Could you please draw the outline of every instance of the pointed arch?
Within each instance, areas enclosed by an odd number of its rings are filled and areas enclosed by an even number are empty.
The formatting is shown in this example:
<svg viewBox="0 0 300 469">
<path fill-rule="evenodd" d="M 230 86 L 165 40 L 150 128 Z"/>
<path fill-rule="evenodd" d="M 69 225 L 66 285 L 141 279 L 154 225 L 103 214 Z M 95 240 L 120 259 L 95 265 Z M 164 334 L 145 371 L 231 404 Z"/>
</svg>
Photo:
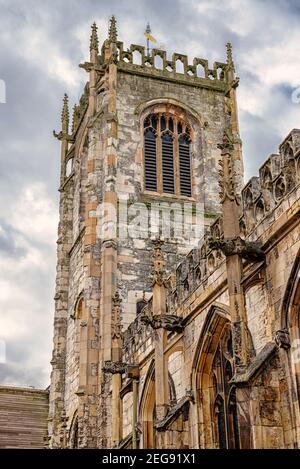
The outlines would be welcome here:
<svg viewBox="0 0 300 469">
<path fill-rule="evenodd" d="M 76 409 L 75 411 L 72 418 L 70 428 L 69 430 L 68 443 L 69 448 L 73 449 L 77 449 L 79 448 L 78 439 L 78 412 Z"/>
<path fill-rule="evenodd" d="M 300 249 L 299 249 L 290 273 L 282 303 L 281 318 L 281 333 L 288 334 L 290 346 L 282 347 L 282 358 L 285 364 L 287 381 L 288 383 L 291 406 L 291 415 L 294 443 L 300 446 L 300 356 L 299 352 L 300 338 Z"/>
<path fill-rule="evenodd" d="M 287 328 L 292 327 L 295 320 L 294 315 L 295 309 L 294 305 L 299 304 L 299 297 L 300 293 L 299 289 L 300 277 L 300 249 L 299 249 L 292 268 L 290 273 L 282 303 L 281 328 Z"/>
<path fill-rule="evenodd" d="M 140 104 L 136 107 L 135 112 L 139 117 L 141 119 L 144 113 L 147 112 L 148 108 L 161 105 L 172 105 L 181 108 L 188 114 L 192 116 L 200 125 L 200 127 L 205 127 L 205 122 L 201 115 L 200 115 L 198 111 L 187 105 L 183 102 L 177 99 L 170 97 L 159 97 L 154 99 L 146 101 Z"/>
<path fill-rule="evenodd" d="M 139 419 L 142 424 L 142 430 L 143 448 L 155 448 L 155 431 L 154 427 L 155 413 L 155 363 L 153 358 L 147 372 L 141 396 L 139 408 Z"/>
<path fill-rule="evenodd" d="M 236 403 L 234 390 L 229 384 L 233 374 L 233 358 L 230 316 L 228 306 L 214 303 L 208 311 L 198 342 L 192 365 L 192 386 L 195 396 L 198 424 L 198 444 L 200 448 L 217 448 L 239 447 L 239 441 L 237 432 Z"/>
<path fill-rule="evenodd" d="M 194 384 L 193 379 L 195 379 L 195 371 L 198 365 L 201 354 L 205 350 L 205 346 L 209 346 L 207 340 L 210 336 L 211 332 L 216 329 L 215 328 L 218 322 L 223 321 L 230 321 L 230 315 L 229 308 L 227 305 L 219 303 L 214 303 L 210 308 L 207 314 L 200 334 L 194 355 L 192 366 L 192 385 Z"/>
</svg>

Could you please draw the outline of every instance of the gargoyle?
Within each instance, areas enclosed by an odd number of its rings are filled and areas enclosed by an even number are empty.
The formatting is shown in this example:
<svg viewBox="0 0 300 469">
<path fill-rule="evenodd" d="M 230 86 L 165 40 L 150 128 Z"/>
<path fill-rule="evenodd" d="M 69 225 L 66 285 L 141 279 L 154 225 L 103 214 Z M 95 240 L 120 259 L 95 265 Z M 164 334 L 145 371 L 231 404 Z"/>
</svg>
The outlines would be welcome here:
<svg viewBox="0 0 300 469">
<path fill-rule="evenodd" d="M 226 257 L 237 254 L 243 258 L 255 262 L 263 261 L 265 257 L 264 253 L 259 242 L 251 242 L 243 240 L 240 236 L 232 239 L 219 239 L 209 238 L 208 244 L 211 249 L 219 249 L 223 252 Z"/>
<path fill-rule="evenodd" d="M 278 347 L 283 349 L 288 350 L 291 346 L 289 331 L 285 328 L 277 331 L 276 330 L 275 337 L 275 342 Z"/>
<path fill-rule="evenodd" d="M 164 314 L 162 315 L 156 315 L 152 316 L 144 315 L 141 317 L 141 321 L 145 324 L 149 325 L 154 329 L 164 328 L 165 329 L 169 331 L 181 333 L 183 329 L 183 318 L 179 317 L 175 315 L 168 314 Z"/>
<path fill-rule="evenodd" d="M 105 364 L 103 368 L 102 367 L 103 372 L 113 374 L 122 374 L 126 372 L 127 364 L 121 362 L 105 361 Z"/>
</svg>

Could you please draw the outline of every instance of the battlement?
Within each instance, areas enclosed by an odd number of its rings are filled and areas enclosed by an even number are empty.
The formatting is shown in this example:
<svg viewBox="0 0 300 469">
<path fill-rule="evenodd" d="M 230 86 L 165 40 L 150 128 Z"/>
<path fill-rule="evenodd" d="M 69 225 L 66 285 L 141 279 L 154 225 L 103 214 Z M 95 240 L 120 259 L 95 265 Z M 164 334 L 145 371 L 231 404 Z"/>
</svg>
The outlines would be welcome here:
<svg viewBox="0 0 300 469">
<path fill-rule="evenodd" d="M 123 42 L 118 41 L 117 46 L 118 54 L 117 59 L 118 69 L 128 72 L 142 74 L 162 79 L 180 81 L 184 80 L 185 82 L 195 86 L 201 86 L 217 88 L 224 90 L 227 79 L 227 64 L 219 62 L 214 62 L 213 68 L 210 68 L 207 60 L 202 58 L 194 58 L 192 64 L 188 64 L 188 56 L 178 53 L 173 53 L 172 60 L 167 60 L 167 55 L 166 51 L 158 49 L 152 49 L 150 56 L 145 53 L 145 47 L 139 45 L 133 44 L 125 51 Z M 102 51 L 102 64 L 104 61 L 104 56 Z"/>
<path fill-rule="evenodd" d="M 252 177 L 242 190 L 243 214 L 241 218 L 241 233 L 246 236 L 266 217 L 274 210 L 294 187 L 299 184 L 300 176 L 300 129 L 293 129 L 279 146 L 279 154 L 272 154 L 260 168 L 258 177 Z"/>
<path fill-rule="evenodd" d="M 99 94 L 107 89 L 107 74 L 109 63 L 114 63 L 120 72 L 176 83 L 183 85 L 209 89 L 223 93 L 227 93 L 235 78 L 231 43 L 226 44 L 226 51 L 227 59 L 226 63 L 215 61 L 211 67 L 206 59 L 195 57 L 190 64 L 187 55 L 175 52 L 170 61 L 165 50 L 154 48 L 150 52 L 143 46 L 136 44 L 132 44 L 125 50 L 123 41 L 117 41 L 117 34 L 115 20 L 113 20 L 113 30 L 109 32 L 109 38 L 104 41 L 100 51 L 98 45 L 97 26 L 93 24 L 90 47 L 91 55 L 89 61 L 80 64 L 79 66 L 89 73 L 92 71 L 96 72 L 96 89 Z M 72 131 L 74 136 L 86 111 L 89 93 L 89 83 L 87 83 L 78 105 L 74 105 Z M 234 80 L 234 86 L 238 85 L 238 78 Z"/>
</svg>

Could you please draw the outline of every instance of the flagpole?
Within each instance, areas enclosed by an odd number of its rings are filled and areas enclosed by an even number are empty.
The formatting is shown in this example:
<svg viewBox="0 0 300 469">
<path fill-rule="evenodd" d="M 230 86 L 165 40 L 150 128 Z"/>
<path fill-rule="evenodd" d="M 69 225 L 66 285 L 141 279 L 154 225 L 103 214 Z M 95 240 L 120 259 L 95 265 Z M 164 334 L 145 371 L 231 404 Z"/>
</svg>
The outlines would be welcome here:
<svg viewBox="0 0 300 469">
<path fill-rule="evenodd" d="M 148 34 L 147 39 L 147 55 L 149 58 L 150 52 L 150 44 L 149 35 L 151 32 L 150 24 L 148 21 L 146 28 L 146 33 Z"/>
<path fill-rule="evenodd" d="M 146 44 L 147 52 L 147 57 L 150 57 L 150 41 L 154 43 L 156 43 L 157 42 L 155 38 L 151 35 L 151 30 L 149 22 L 148 22 L 146 26 L 146 30 L 145 30 L 144 34 L 147 40 Z"/>
</svg>

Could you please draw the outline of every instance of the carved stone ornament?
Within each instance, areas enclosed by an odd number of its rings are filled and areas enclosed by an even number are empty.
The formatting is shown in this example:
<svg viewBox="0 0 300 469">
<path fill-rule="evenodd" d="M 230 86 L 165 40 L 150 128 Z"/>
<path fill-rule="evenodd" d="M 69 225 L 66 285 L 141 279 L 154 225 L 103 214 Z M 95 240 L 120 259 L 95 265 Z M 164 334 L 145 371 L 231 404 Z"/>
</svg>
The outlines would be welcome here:
<svg viewBox="0 0 300 469">
<path fill-rule="evenodd" d="M 122 338 L 122 334 L 121 313 L 121 298 L 118 292 L 116 292 L 112 299 L 113 304 L 112 313 L 112 318 L 111 331 L 112 339 L 118 339 Z"/>
<path fill-rule="evenodd" d="M 73 136 L 61 131 L 57 133 L 54 129 L 53 132 L 53 136 L 59 140 L 65 140 L 72 143 L 74 142 L 74 140 Z"/>
<path fill-rule="evenodd" d="M 237 254 L 243 258 L 255 262 L 264 261 L 265 255 L 261 248 L 259 243 L 255 242 L 250 242 L 243 240 L 240 236 L 232 239 L 219 239 L 209 238 L 209 247 L 212 249 L 220 249 L 226 257 Z"/>
<path fill-rule="evenodd" d="M 234 149 L 234 143 L 238 141 L 239 137 L 232 134 L 231 128 L 227 128 L 223 134 L 222 143 L 217 145 L 221 150 L 222 159 L 219 162 L 220 168 L 219 173 L 220 177 L 219 181 L 220 193 L 220 199 L 222 204 L 227 198 L 232 201 L 236 201 L 237 205 L 240 205 L 240 200 L 239 191 L 237 185 L 237 176 L 234 162 L 232 157 L 232 153 Z"/>
<path fill-rule="evenodd" d="M 165 263 L 163 258 L 162 245 L 164 244 L 162 240 L 158 239 L 157 239 L 153 241 L 154 248 L 152 258 L 153 267 L 152 272 L 152 287 L 156 284 L 160 286 L 165 286 L 165 273 L 164 269 Z"/>
<path fill-rule="evenodd" d="M 169 331 L 181 333 L 184 327 L 182 323 L 184 319 L 175 315 L 165 314 L 164 315 L 160 315 L 148 316 L 144 315 L 141 317 L 141 321 L 145 324 L 149 325 L 154 329 L 164 328 L 165 329 Z"/>
<path fill-rule="evenodd" d="M 275 342 L 278 347 L 287 350 L 291 347 L 290 338 L 288 330 L 285 328 L 277 331 L 276 330 L 275 337 Z"/>
<path fill-rule="evenodd" d="M 121 374 L 125 373 L 127 368 L 127 364 L 122 362 L 105 361 L 105 364 L 102 370 L 103 370 L 104 373 L 117 374 Z"/>
</svg>

